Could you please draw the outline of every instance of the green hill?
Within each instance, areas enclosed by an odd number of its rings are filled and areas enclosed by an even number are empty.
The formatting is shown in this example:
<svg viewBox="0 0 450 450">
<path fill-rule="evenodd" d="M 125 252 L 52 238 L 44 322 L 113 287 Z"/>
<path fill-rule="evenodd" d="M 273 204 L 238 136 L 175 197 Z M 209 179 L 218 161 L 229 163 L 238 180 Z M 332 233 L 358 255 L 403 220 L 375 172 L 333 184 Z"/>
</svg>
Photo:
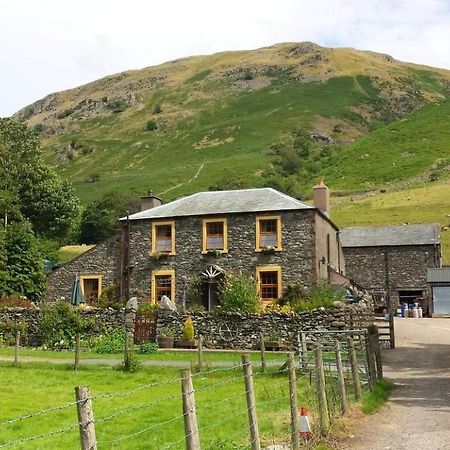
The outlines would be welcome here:
<svg viewBox="0 0 450 450">
<path fill-rule="evenodd" d="M 50 95 L 16 114 L 42 130 L 47 160 L 57 166 L 59 172 L 73 182 L 79 195 L 84 202 L 114 187 L 143 193 L 151 189 L 169 199 L 214 186 L 257 186 L 269 184 L 299 196 L 309 193 L 311 184 L 323 175 L 342 190 L 364 189 L 383 185 L 392 179 L 398 181 L 430 170 L 443 157 L 438 150 L 429 153 L 430 144 L 423 148 L 419 131 L 410 147 L 397 141 L 403 135 L 393 133 L 393 128 L 405 126 L 398 119 L 409 117 L 411 128 L 415 129 L 412 113 L 431 103 L 445 100 L 449 92 L 450 72 L 396 61 L 386 55 L 347 49 L 329 49 L 310 43 L 287 43 L 252 51 L 230 52 L 187 58 L 140 70 L 113 75 L 78 88 Z M 367 165 L 381 161 L 385 164 L 367 174 Z M 427 121 L 433 124 L 437 109 L 429 107 Z M 398 170 L 398 164 L 407 162 L 414 167 L 406 171 Z M 397 163 L 397 171 L 385 171 L 393 163 Z M 357 171 L 357 182 L 351 181 Z"/>
<path fill-rule="evenodd" d="M 306 42 L 281 44 L 250 51 L 227 52 L 181 59 L 153 67 L 116 74 L 74 89 L 50 95 L 18 112 L 16 116 L 41 130 L 47 162 L 54 164 L 60 174 L 72 181 L 81 200 L 85 203 L 113 188 L 140 194 L 153 190 L 167 200 L 209 188 L 226 188 L 270 185 L 296 196 L 307 198 L 313 184 L 322 177 L 334 191 L 341 191 L 338 205 L 334 211 L 335 219 L 341 225 L 440 221 L 444 227 L 448 225 L 448 172 L 450 165 L 450 71 L 400 62 L 387 55 L 342 48 L 331 49 Z M 427 195 L 420 195 L 431 181 L 435 194 L 432 207 L 427 206 Z M 400 202 L 396 195 L 412 192 L 416 202 Z M 395 199 L 388 205 L 374 202 L 374 198 Z M 371 197 L 359 199 L 356 194 L 362 192 Z"/>
</svg>

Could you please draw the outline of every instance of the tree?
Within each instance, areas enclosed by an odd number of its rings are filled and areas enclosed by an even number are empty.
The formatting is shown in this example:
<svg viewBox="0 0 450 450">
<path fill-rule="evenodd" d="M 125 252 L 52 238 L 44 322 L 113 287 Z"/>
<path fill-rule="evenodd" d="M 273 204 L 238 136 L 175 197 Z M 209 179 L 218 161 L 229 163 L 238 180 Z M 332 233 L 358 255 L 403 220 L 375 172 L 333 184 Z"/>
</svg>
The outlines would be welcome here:
<svg viewBox="0 0 450 450">
<path fill-rule="evenodd" d="M 0 232 L 0 296 L 7 296 L 13 294 L 20 294 L 25 296 L 30 300 L 36 301 L 41 299 L 45 289 L 45 275 L 42 256 L 39 251 L 37 241 L 28 222 L 24 221 L 15 224 Z"/>
<path fill-rule="evenodd" d="M 79 211 L 79 203 L 69 183 L 63 180 L 48 166 L 43 162 L 38 132 L 11 118 L 0 118 L 0 213 L 3 218 L 6 214 L 13 221 L 28 219 L 37 235 L 51 238 L 61 238 L 68 232 Z"/>
<path fill-rule="evenodd" d="M 89 203 L 82 214 L 80 226 L 80 242 L 84 243 L 93 244 L 98 243 L 120 232 L 121 226 L 118 220 L 121 216 L 125 216 L 128 211 L 133 212 L 139 209 L 136 198 L 132 198 L 128 195 L 116 191 L 112 191 L 105 194 L 101 197 Z"/>
</svg>

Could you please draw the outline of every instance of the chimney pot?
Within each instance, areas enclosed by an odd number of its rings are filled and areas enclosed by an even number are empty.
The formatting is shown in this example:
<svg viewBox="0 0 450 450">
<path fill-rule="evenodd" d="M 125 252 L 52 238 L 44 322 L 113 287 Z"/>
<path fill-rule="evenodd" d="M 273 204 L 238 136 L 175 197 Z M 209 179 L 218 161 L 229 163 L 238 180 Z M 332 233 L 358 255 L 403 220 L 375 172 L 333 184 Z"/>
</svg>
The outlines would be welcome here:
<svg viewBox="0 0 450 450">
<path fill-rule="evenodd" d="M 143 211 L 154 208 L 161 205 L 162 203 L 162 199 L 157 196 L 150 191 L 148 195 L 140 197 L 141 201 L 141 211 Z"/>
<path fill-rule="evenodd" d="M 313 188 L 313 203 L 315 207 L 319 209 L 329 218 L 330 212 L 330 193 L 328 187 L 325 185 L 324 180 L 321 180 L 320 183 Z"/>
</svg>

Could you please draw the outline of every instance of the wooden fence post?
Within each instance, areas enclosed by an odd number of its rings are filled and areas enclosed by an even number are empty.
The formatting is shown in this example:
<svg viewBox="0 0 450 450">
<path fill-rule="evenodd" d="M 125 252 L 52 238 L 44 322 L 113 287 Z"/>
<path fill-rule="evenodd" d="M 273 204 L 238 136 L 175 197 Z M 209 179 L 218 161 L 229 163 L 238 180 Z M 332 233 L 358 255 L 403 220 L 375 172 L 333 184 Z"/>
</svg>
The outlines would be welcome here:
<svg viewBox="0 0 450 450">
<path fill-rule="evenodd" d="M 89 386 L 79 386 L 75 388 L 80 435 L 81 443 L 81 450 L 96 450 L 97 448 L 96 437 L 95 432 L 94 417 L 89 389 Z"/>
<path fill-rule="evenodd" d="M 74 370 L 78 371 L 80 367 L 80 346 L 81 348 L 80 339 L 80 334 L 78 333 L 76 333 L 75 352 Z"/>
<path fill-rule="evenodd" d="M 390 347 L 391 349 L 395 349 L 395 333 L 394 320 L 394 316 L 392 313 L 392 311 L 390 311 L 389 314 L 389 323 L 390 343 Z"/>
<path fill-rule="evenodd" d="M 198 370 L 201 372 L 203 369 L 203 340 L 202 336 L 199 336 L 197 345 L 198 355 Z"/>
<path fill-rule="evenodd" d="M 20 339 L 20 334 L 21 334 L 20 330 L 16 330 L 16 337 L 15 348 L 15 352 L 14 365 L 17 367 L 19 364 L 19 357 Z"/>
<path fill-rule="evenodd" d="M 383 379 L 383 369 L 381 355 L 380 341 L 378 328 L 376 327 L 374 338 L 375 360 L 377 372 L 377 377 L 378 381 Z"/>
<path fill-rule="evenodd" d="M 373 341 L 372 332 L 373 334 L 372 326 L 367 328 L 366 343 L 366 355 L 368 367 L 368 379 L 370 390 L 377 381 L 377 378 L 375 362 L 375 356 L 373 346 Z"/>
<path fill-rule="evenodd" d="M 329 428 L 329 415 L 327 403 L 326 390 L 324 369 L 322 351 L 322 347 L 319 343 L 316 348 L 315 355 L 316 378 L 319 412 L 319 419 L 321 434 L 326 434 Z"/>
<path fill-rule="evenodd" d="M 335 346 L 336 364 L 337 371 L 339 382 L 339 394 L 340 398 L 341 410 L 342 414 L 345 414 L 348 410 L 348 406 L 346 394 L 345 378 L 344 374 L 341 353 L 341 349 L 339 340 L 336 340 Z"/>
<path fill-rule="evenodd" d="M 374 375 L 374 382 L 380 381 L 383 377 L 383 371 L 382 366 L 380 345 L 379 338 L 379 333 L 378 328 L 374 325 L 370 325 L 368 328 L 368 339 L 371 356 L 371 364 Z"/>
<path fill-rule="evenodd" d="M 200 439 L 197 421 L 195 399 L 191 373 L 190 369 L 183 369 L 181 379 L 182 389 L 184 424 L 186 441 L 186 450 L 200 450 Z"/>
<path fill-rule="evenodd" d="M 358 368 L 358 363 L 355 350 L 353 338 L 348 336 L 348 345 L 349 359 L 351 367 L 352 376 L 354 387 L 355 393 L 355 397 L 356 401 L 360 401 L 362 397 L 361 390 L 361 386 Z"/>
<path fill-rule="evenodd" d="M 295 367 L 295 362 L 294 353 L 290 352 L 288 356 L 289 372 L 289 381 L 290 397 L 291 419 L 291 445 L 293 450 L 300 450 L 300 430 L 298 413 L 297 396 L 297 389 Z"/>
<path fill-rule="evenodd" d="M 300 332 L 302 333 L 299 333 L 300 345 L 299 352 L 300 350 L 301 360 L 301 368 L 304 369 L 306 368 L 308 363 L 307 360 L 307 350 L 306 337 L 304 332 Z"/>
<path fill-rule="evenodd" d="M 249 354 L 242 354 L 242 360 L 245 382 L 247 405 L 249 423 L 251 442 L 251 450 L 261 450 L 260 444 L 258 424 L 256 410 L 256 405 L 254 391 L 252 372 L 252 365 Z"/>
<path fill-rule="evenodd" d="M 266 363 L 265 346 L 264 337 L 263 333 L 260 333 L 260 345 L 261 363 L 261 369 L 263 373 L 266 371 Z"/>
</svg>

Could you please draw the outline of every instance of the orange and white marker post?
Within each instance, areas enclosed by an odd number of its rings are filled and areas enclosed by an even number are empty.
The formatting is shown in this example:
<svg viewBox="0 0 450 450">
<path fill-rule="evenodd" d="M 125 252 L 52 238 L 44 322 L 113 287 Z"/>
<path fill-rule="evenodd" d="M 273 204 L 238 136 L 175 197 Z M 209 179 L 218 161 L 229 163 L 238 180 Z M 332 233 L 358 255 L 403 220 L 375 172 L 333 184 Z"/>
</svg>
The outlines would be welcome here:
<svg viewBox="0 0 450 450">
<path fill-rule="evenodd" d="M 308 411 L 306 407 L 301 407 L 300 412 L 300 436 L 305 439 L 309 439 L 312 437 L 312 433 L 308 417 Z"/>
</svg>

